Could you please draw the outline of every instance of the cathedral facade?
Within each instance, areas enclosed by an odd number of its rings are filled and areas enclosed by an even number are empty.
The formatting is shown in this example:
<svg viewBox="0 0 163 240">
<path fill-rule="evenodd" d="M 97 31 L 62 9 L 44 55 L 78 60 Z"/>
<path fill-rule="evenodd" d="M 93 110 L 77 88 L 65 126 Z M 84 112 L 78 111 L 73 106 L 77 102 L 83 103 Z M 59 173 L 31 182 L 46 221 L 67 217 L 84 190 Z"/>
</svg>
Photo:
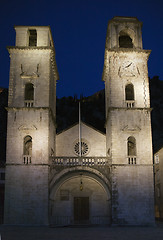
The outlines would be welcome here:
<svg viewBox="0 0 163 240">
<path fill-rule="evenodd" d="M 142 49 L 142 34 L 141 30 L 142 24 L 137 18 L 125 17 L 115 17 L 109 21 L 106 40 L 103 77 L 105 84 L 106 108 L 106 135 L 81 121 L 77 124 L 56 135 L 56 82 L 59 78 L 55 58 L 55 52 L 50 27 L 34 26 L 16 26 L 16 46 L 8 48 L 10 56 L 10 74 L 8 108 L 7 154 L 5 189 L 5 209 L 4 224 L 55 225 L 86 224 L 141 225 L 154 225 L 154 198 L 153 175 L 152 147 L 149 86 L 148 81 L 148 70 L 147 63 L 150 51 Z"/>
</svg>

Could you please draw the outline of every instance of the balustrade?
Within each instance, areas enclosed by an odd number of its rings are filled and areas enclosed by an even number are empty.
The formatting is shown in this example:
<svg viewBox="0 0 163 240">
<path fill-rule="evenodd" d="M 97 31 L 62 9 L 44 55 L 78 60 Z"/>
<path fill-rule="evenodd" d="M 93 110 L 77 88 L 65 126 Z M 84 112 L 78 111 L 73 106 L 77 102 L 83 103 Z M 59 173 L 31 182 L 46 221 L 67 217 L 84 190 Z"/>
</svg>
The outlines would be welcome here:
<svg viewBox="0 0 163 240">
<path fill-rule="evenodd" d="M 34 101 L 32 100 L 26 100 L 25 102 L 25 106 L 28 107 L 33 107 Z"/>
<path fill-rule="evenodd" d="M 128 164 L 136 164 L 136 156 L 129 156 L 128 159 Z"/>
<path fill-rule="evenodd" d="M 64 165 L 73 166 L 92 166 L 97 165 L 102 166 L 107 164 L 108 163 L 108 159 L 105 157 L 52 157 L 52 163 L 56 165 L 62 165 L 66 166 Z"/>
<path fill-rule="evenodd" d="M 133 108 L 135 105 L 135 101 L 133 100 L 127 100 L 126 103 L 127 108 Z"/>
<path fill-rule="evenodd" d="M 24 164 L 30 164 L 31 162 L 31 155 L 23 155 L 23 160 Z"/>
</svg>

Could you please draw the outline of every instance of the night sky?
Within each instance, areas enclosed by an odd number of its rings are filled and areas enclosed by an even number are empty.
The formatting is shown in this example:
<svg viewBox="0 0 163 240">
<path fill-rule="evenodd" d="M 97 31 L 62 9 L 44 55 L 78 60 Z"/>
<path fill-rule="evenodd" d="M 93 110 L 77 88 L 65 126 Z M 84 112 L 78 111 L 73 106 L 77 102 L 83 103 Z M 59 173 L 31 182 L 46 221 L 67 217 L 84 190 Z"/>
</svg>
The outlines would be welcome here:
<svg viewBox="0 0 163 240">
<path fill-rule="evenodd" d="M 57 97 L 80 95 L 89 96 L 104 88 L 104 84 L 101 79 L 103 70 L 104 56 L 106 33 L 108 21 L 115 16 L 130 16 L 136 17 L 143 22 L 143 48 L 152 50 L 148 63 L 149 69 L 149 75 L 151 78 L 156 75 L 163 81 L 163 67 L 162 63 L 163 45 L 163 0 L 111 0 L 45 0 L 28 0 L 24 1 L 14 0 L 1 1 L 0 13 L 1 27 L 0 50 L 0 87 L 8 87 L 9 75 L 9 55 L 6 46 L 15 46 L 15 34 L 14 25 L 50 25 L 52 32 L 56 53 L 56 58 L 60 79 L 57 84 Z"/>
</svg>

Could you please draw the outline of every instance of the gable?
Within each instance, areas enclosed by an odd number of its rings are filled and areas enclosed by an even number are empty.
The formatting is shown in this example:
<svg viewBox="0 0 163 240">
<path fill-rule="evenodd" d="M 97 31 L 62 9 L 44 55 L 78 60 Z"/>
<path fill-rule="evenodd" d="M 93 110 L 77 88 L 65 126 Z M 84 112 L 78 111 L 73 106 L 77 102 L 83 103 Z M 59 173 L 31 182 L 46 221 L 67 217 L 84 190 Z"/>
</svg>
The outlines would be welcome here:
<svg viewBox="0 0 163 240">
<path fill-rule="evenodd" d="M 81 139 L 84 144 L 85 148 L 89 147 L 84 156 L 93 156 L 91 157 L 100 156 L 106 156 L 106 136 L 98 131 L 87 125 L 82 122 L 81 125 Z M 56 136 L 56 155 L 59 156 L 78 156 L 76 151 L 75 150 L 75 146 L 79 141 L 79 124 L 76 124 L 76 125 L 62 132 Z"/>
</svg>

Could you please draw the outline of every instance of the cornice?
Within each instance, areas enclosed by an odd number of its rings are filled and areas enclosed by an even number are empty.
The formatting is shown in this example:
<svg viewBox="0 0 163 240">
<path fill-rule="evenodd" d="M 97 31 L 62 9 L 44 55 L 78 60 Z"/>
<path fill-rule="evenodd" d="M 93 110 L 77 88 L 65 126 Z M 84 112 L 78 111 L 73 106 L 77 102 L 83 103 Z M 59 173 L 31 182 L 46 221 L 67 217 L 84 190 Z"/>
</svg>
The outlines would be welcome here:
<svg viewBox="0 0 163 240">
<path fill-rule="evenodd" d="M 104 63 L 104 72 L 108 64 L 109 58 L 110 57 L 113 55 L 114 57 L 116 53 L 118 56 L 119 54 L 134 53 L 142 54 L 146 55 L 147 61 L 151 52 L 151 50 L 138 49 L 130 48 L 105 48 Z"/>
<path fill-rule="evenodd" d="M 148 167 L 146 166 L 151 167 L 155 166 L 153 165 L 155 164 L 113 164 L 113 162 L 111 166 L 114 167 Z"/>
<path fill-rule="evenodd" d="M 23 50 L 21 51 L 25 50 L 23 51 L 28 50 L 50 50 L 55 52 L 55 48 L 51 46 L 7 46 L 8 51 L 11 52 L 9 51 L 14 51 L 14 50 L 16 51 Z"/>
<path fill-rule="evenodd" d="M 137 110 L 141 110 L 150 111 L 151 113 L 152 109 L 153 108 L 149 108 L 143 107 L 145 108 L 139 107 L 128 108 L 126 107 L 108 107 L 108 111 L 117 110 L 123 110 L 130 111 L 131 110 L 132 111 Z"/>
<path fill-rule="evenodd" d="M 31 163 L 27 164 L 19 163 L 6 163 L 6 166 L 50 166 L 50 164 L 42 163 Z"/>
<path fill-rule="evenodd" d="M 107 48 L 106 46 L 106 51 L 109 52 L 118 53 L 118 54 L 122 52 L 123 53 L 130 53 L 128 52 L 135 53 L 144 53 L 150 55 L 150 54 L 152 50 L 149 50 L 137 48 L 116 48 L 118 47 L 112 48 Z"/>
<path fill-rule="evenodd" d="M 121 16 L 117 16 L 113 17 L 111 20 L 110 19 L 108 23 L 122 23 L 123 24 L 125 22 L 130 23 L 134 23 L 135 24 L 136 23 L 142 25 L 142 22 L 137 19 L 139 18 L 135 17 Z"/>
<path fill-rule="evenodd" d="M 29 110 L 27 111 L 31 110 L 35 110 L 33 111 L 38 110 L 50 110 L 50 108 L 48 107 L 14 107 L 10 106 L 12 107 L 6 107 L 7 112 L 8 111 L 13 110 L 13 111 L 24 110 Z"/>
</svg>

